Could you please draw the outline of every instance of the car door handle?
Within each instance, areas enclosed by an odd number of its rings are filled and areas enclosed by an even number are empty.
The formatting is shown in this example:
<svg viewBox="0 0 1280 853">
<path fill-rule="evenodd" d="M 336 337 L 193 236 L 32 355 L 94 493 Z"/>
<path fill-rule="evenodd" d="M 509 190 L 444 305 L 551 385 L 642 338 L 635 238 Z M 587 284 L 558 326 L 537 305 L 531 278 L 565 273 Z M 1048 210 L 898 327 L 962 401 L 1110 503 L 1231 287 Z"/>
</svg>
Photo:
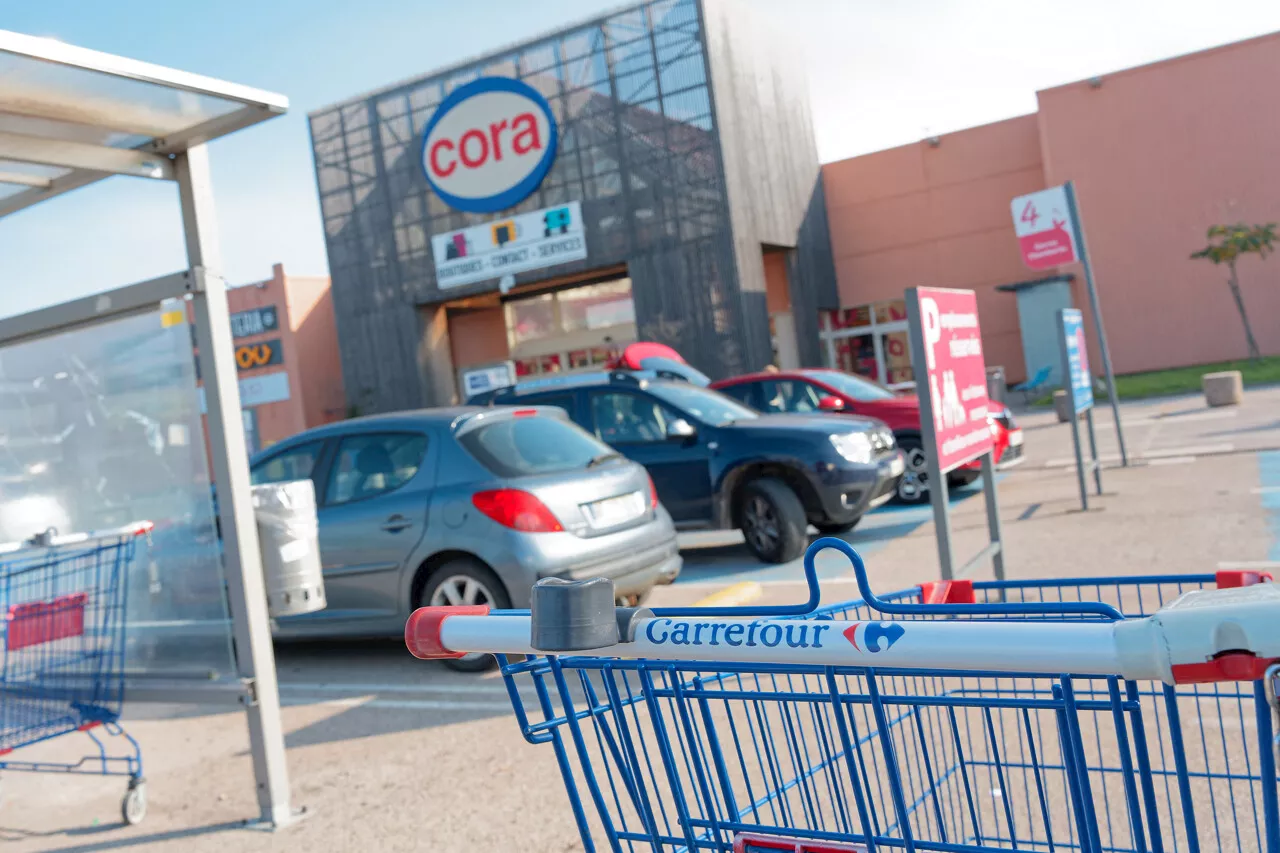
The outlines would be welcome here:
<svg viewBox="0 0 1280 853">
<path fill-rule="evenodd" d="M 380 527 L 385 531 L 394 533 L 412 526 L 412 522 L 402 515 L 396 514 L 389 517 Z"/>
</svg>

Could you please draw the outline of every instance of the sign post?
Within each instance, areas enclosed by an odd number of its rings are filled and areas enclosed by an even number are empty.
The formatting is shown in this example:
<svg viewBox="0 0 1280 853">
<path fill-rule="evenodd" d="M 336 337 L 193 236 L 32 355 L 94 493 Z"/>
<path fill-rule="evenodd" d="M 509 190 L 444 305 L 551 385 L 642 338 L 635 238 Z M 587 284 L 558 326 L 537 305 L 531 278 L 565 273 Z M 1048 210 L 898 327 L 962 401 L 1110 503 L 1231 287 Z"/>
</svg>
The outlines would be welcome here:
<svg viewBox="0 0 1280 853">
<path fill-rule="evenodd" d="M 1077 309 L 1058 309 L 1057 314 L 1062 369 L 1072 415 L 1071 422 L 1082 510 L 1088 510 L 1088 492 L 1086 484 L 1086 465 L 1083 458 L 1079 424 L 1081 412 L 1085 414 L 1087 425 L 1091 459 L 1087 467 L 1093 471 L 1097 494 L 1102 495 L 1101 468 L 1098 458 L 1093 418 L 1093 392 L 1084 334 L 1082 312 Z"/>
<path fill-rule="evenodd" d="M 926 457 L 928 485 L 935 523 L 942 579 L 946 581 L 962 576 L 983 560 L 991 558 L 996 579 L 1004 580 L 1004 558 L 995 483 L 994 441 L 988 415 L 986 373 L 977 315 L 976 296 L 973 291 L 932 288 L 909 288 L 905 294 L 914 375 L 921 412 L 922 442 Z M 981 456 L 983 485 L 990 541 L 987 546 L 957 569 L 954 564 L 946 474 L 957 467 Z"/>
<path fill-rule="evenodd" d="M 1011 207 L 1015 231 L 1025 264 L 1031 269 L 1039 270 L 1079 261 L 1083 267 L 1093 320 L 1098 335 L 1100 351 L 1115 424 L 1122 465 L 1128 467 L 1128 459 L 1118 405 L 1114 375 L 1091 263 L 1089 258 L 1073 183 L 1069 181 L 1063 185 L 1014 198 Z"/>
</svg>

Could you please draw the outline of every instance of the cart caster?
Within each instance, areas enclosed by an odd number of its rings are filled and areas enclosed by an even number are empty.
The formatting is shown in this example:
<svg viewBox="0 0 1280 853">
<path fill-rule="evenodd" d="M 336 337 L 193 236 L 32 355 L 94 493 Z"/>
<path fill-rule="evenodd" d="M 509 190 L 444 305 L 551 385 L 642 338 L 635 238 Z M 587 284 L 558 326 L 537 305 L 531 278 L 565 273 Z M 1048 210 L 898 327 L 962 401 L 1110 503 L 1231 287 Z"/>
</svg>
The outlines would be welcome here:
<svg viewBox="0 0 1280 853">
<path fill-rule="evenodd" d="M 147 806 L 146 789 L 145 780 L 139 777 L 130 780 L 129 786 L 125 796 L 122 801 L 121 812 L 124 822 L 129 825 L 137 825 L 145 818 Z"/>
</svg>

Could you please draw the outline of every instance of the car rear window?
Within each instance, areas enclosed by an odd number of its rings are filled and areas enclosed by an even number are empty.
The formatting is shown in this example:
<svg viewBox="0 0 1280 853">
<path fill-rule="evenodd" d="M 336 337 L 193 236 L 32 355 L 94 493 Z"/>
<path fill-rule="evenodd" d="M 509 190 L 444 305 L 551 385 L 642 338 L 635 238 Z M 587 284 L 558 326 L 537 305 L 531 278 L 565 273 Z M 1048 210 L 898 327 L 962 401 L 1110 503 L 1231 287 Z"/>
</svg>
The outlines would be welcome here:
<svg viewBox="0 0 1280 853">
<path fill-rule="evenodd" d="M 548 415 L 528 415 L 511 417 L 480 426 L 457 437 L 459 443 L 486 468 L 500 477 L 515 477 L 551 473 L 584 468 L 595 458 L 614 455 L 610 448 L 576 426 L 560 418 Z"/>
</svg>

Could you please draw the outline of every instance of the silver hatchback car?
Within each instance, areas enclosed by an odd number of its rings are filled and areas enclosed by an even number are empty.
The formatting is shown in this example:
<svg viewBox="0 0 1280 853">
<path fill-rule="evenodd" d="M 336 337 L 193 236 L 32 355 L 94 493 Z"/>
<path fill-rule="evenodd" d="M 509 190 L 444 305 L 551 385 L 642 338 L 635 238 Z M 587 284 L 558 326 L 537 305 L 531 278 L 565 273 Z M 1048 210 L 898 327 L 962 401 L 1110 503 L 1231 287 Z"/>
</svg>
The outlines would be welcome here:
<svg viewBox="0 0 1280 853">
<path fill-rule="evenodd" d="M 318 613 L 279 619 L 274 627 L 280 637 L 399 636 L 410 611 L 422 605 L 487 604 L 491 609 L 528 608 L 533 584 L 540 578 L 611 578 L 619 599 L 637 604 L 655 585 L 672 583 L 682 566 L 673 525 L 643 467 L 629 461 L 569 421 L 562 410 L 554 407 L 500 408 L 465 407 L 424 410 L 354 419 L 305 431 L 258 454 L 250 461 L 253 484 L 311 478 L 317 494 L 320 547 L 328 607 Z M 458 669 L 483 670 L 492 659 L 478 655 L 453 662 Z"/>
</svg>

